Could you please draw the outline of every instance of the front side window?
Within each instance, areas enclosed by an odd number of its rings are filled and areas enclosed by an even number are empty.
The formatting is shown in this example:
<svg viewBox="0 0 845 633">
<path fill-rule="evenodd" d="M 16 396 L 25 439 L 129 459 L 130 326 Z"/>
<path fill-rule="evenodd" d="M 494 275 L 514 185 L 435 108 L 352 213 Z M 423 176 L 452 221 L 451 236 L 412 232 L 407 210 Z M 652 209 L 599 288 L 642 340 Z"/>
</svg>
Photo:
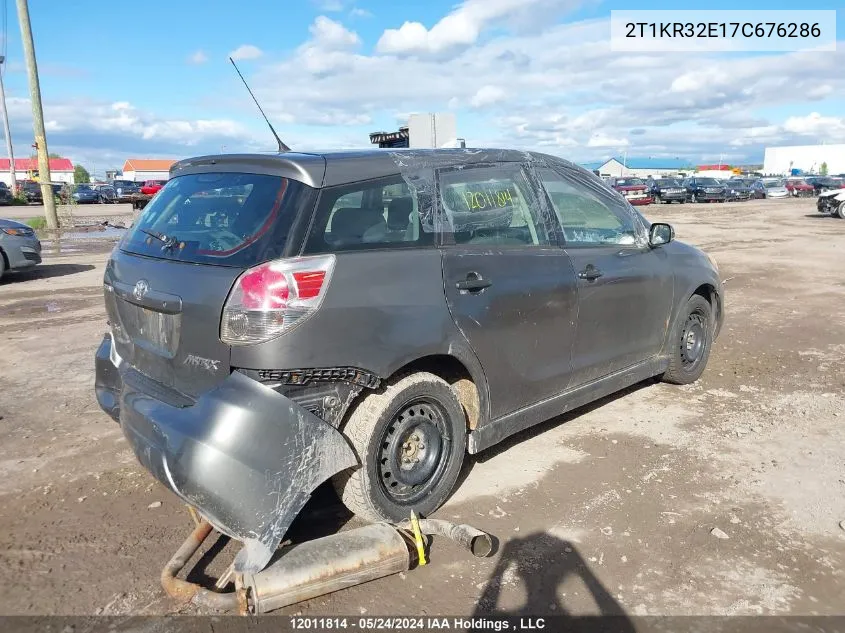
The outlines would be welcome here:
<svg viewBox="0 0 845 633">
<path fill-rule="evenodd" d="M 441 208 L 444 218 L 445 241 L 463 245 L 527 246 L 534 247 L 549 245 L 550 240 L 537 195 L 518 164 L 513 165 L 444 171 L 439 172 L 439 188 Z"/>
<path fill-rule="evenodd" d="M 305 248 L 306 253 L 320 253 L 349 250 L 364 250 L 388 248 L 404 248 L 434 244 L 434 234 L 429 228 L 421 226 L 419 198 L 416 191 L 406 183 L 400 175 L 389 178 L 323 189 L 314 220 Z"/>
<path fill-rule="evenodd" d="M 632 214 L 627 214 L 608 199 L 572 178 L 567 178 L 553 169 L 539 169 L 538 174 L 549 197 L 562 229 L 567 246 L 594 246 L 614 244 L 625 245 L 636 245 L 638 241 L 638 230 Z"/>
</svg>

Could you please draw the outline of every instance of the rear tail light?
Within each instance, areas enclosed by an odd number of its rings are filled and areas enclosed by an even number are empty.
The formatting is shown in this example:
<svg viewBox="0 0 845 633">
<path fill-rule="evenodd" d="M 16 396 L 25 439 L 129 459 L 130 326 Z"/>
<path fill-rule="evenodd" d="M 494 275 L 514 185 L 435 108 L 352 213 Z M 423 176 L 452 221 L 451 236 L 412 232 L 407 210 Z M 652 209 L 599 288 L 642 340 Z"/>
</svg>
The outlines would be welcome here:
<svg viewBox="0 0 845 633">
<path fill-rule="evenodd" d="M 289 330 L 315 312 L 320 306 L 325 295 L 335 263 L 334 255 L 275 260 L 247 270 L 237 279 L 223 309 L 221 324 L 221 341 L 231 345 L 246 345 L 264 342 L 276 337 Z"/>
</svg>

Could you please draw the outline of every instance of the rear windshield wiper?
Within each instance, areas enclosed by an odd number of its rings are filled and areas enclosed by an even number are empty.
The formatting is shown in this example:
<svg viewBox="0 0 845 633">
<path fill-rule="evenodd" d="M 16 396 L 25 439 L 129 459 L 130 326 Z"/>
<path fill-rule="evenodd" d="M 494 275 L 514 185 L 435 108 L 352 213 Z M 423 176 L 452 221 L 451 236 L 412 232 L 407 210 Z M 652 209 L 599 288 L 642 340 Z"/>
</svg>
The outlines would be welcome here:
<svg viewBox="0 0 845 633">
<path fill-rule="evenodd" d="M 140 228 L 142 232 L 160 241 L 164 244 L 163 248 L 170 248 L 179 242 L 178 241 L 175 236 L 169 236 L 155 231 L 151 231 L 146 229 Z"/>
</svg>

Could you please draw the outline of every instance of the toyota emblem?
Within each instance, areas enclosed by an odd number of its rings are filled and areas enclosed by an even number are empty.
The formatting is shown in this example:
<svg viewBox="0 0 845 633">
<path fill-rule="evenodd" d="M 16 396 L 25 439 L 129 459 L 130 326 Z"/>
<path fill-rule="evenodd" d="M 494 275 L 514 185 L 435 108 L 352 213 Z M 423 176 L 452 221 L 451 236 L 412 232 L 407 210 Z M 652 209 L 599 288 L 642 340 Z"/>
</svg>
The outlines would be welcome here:
<svg viewBox="0 0 845 633">
<path fill-rule="evenodd" d="M 147 281 L 141 278 L 135 285 L 133 289 L 133 297 L 137 300 L 141 300 L 148 293 L 149 289 L 149 285 Z"/>
</svg>

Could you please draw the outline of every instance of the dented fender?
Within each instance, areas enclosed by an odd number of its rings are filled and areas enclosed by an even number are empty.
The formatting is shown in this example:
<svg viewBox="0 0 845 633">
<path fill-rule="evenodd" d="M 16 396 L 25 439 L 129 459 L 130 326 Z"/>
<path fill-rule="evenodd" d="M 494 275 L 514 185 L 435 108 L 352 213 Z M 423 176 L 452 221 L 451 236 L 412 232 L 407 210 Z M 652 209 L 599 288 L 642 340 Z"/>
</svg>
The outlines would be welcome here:
<svg viewBox="0 0 845 633">
<path fill-rule="evenodd" d="M 336 473 L 359 464 L 357 458 L 345 437 L 333 427 L 277 392 L 242 374 L 234 372 L 221 383 L 201 396 L 190 406 L 172 406 L 139 389 L 134 380 L 124 380 L 126 369 L 119 367 L 122 385 L 112 385 L 111 393 L 119 389 L 119 421 L 124 434 L 141 464 L 159 481 L 200 512 L 219 531 L 245 544 L 235 559 L 235 572 L 255 574 L 267 565 L 294 519 L 318 486 Z"/>
</svg>

